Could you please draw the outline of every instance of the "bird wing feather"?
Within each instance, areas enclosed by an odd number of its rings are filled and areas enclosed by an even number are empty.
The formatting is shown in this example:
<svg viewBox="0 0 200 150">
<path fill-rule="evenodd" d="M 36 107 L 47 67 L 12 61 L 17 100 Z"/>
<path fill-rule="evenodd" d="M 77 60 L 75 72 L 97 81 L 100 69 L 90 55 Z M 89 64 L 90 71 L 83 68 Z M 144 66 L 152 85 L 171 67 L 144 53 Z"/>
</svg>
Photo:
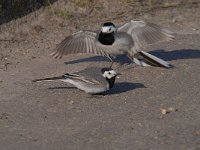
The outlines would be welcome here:
<svg viewBox="0 0 200 150">
<path fill-rule="evenodd" d="M 120 32 L 125 32 L 130 35 L 132 36 L 136 49 L 138 50 L 147 46 L 151 44 L 154 44 L 159 42 L 172 40 L 174 37 L 174 33 L 166 29 L 162 28 L 159 26 L 153 23 L 150 23 L 142 21 L 137 21 L 131 20 L 130 22 L 126 23 L 123 25 L 118 27 L 117 31 Z"/>
<path fill-rule="evenodd" d="M 66 37 L 53 51 L 50 55 L 56 58 L 62 58 L 63 55 L 66 55 L 76 53 L 92 53 L 97 55 L 101 55 L 109 57 L 109 55 L 110 54 L 106 53 L 105 47 L 102 47 L 98 44 L 96 44 L 96 39 L 97 33 L 90 31 L 80 31 L 76 33 L 75 33 L 70 36 Z"/>
</svg>

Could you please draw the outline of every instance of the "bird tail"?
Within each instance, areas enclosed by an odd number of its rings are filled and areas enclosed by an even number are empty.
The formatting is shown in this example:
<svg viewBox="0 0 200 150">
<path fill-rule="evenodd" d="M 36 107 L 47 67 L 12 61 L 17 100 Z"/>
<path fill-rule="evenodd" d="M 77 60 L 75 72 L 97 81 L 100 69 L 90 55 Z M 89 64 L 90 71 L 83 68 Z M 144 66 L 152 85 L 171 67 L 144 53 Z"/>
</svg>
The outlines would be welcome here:
<svg viewBox="0 0 200 150">
<path fill-rule="evenodd" d="M 143 66 L 157 66 L 167 68 L 169 68 L 173 66 L 169 63 L 159 58 L 148 53 L 144 51 L 141 51 L 137 53 L 134 56 L 133 61 L 137 64 Z"/>
<path fill-rule="evenodd" d="M 40 79 L 36 79 L 31 82 L 37 82 L 48 81 L 61 80 L 67 78 L 64 76 L 58 76 L 56 77 L 44 78 Z"/>
</svg>

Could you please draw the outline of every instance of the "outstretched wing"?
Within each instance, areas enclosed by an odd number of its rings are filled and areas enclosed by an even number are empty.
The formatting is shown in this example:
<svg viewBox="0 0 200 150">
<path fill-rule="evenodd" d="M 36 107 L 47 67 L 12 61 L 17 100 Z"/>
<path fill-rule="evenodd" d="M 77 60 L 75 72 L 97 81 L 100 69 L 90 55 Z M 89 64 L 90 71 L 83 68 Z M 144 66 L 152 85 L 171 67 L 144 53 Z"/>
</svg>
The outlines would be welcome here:
<svg viewBox="0 0 200 150">
<path fill-rule="evenodd" d="M 105 51 L 105 48 L 102 47 L 97 45 L 96 43 L 96 39 L 97 33 L 89 31 L 80 31 L 76 33 L 75 33 L 70 36 L 65 38 L 54 50 L 54 51 L 50 54 L 56 58 L 62 58 L 63 55 L 73 54 L 74 53 L 92 53 L 97 55 L 101 55 L 109 57 L 109 53 L 108 55 Z"/>
<path fill-rule="evenodd" d="M 172 40 L 174 37 L 174 33 L 157 25 L 152 23 L 148 23 L 143 21 L 135 21 L 131 20 L 131 21 L 119 27 L 118 28 L 118 32 L 126 32 L 132 36 L 134 43 L 136 47 L 136 49 L 140 49 L 144 47 L 145 47 L 150 44 L 154 44 L 159 42 Z"/>
</svg>

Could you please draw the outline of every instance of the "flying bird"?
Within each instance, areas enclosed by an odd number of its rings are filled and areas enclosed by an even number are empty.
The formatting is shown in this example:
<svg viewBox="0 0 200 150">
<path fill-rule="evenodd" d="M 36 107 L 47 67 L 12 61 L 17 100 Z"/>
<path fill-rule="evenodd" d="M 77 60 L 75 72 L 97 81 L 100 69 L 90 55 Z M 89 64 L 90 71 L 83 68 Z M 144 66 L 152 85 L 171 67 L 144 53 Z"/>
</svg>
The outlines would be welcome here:
<svg viewBox="0 0 200 150">
<path fill-rule="evenodd" d="M 112 62 L 116 55 L 125 54 L 134 62 L 139 65 L 144 66 L 158 66 L 168 68 L 172 67 L 169 63 L 151 54 L 144 51 L 143 49 L 148 45 L 170 40 L 174 39 L 174 33 L 155 24 L 142 21 L 138 20 L 131 20 L 131 21 L 120 26 L 116 27 L 112 22 L 108 22 L 104 23 L 100 30 L 96 31 L 80 31 L 71 35 L 67 37 L 55 48 L 51 54 L 53 56 L 56 58 L 62 58 L 63 55 L 78 53 L 91 53 L 108 57 Z"/>
</svg>

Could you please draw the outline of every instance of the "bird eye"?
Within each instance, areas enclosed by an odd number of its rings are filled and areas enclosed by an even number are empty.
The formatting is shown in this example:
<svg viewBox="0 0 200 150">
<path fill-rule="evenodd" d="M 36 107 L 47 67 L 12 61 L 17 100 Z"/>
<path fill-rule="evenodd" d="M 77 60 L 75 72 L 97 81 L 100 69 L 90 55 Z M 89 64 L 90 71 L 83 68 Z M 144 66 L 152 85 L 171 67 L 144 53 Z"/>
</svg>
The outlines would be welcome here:
<svg viewBox="0 0 200 150">
<path fill-rule="evenodd" d="M 111 28 L 109 28 L 109 31 L 111 31 Z"/>
<path fill-rule="evenodd" d="M 112 73 L 108 72 L 109 75 Z"/>
</svg>

